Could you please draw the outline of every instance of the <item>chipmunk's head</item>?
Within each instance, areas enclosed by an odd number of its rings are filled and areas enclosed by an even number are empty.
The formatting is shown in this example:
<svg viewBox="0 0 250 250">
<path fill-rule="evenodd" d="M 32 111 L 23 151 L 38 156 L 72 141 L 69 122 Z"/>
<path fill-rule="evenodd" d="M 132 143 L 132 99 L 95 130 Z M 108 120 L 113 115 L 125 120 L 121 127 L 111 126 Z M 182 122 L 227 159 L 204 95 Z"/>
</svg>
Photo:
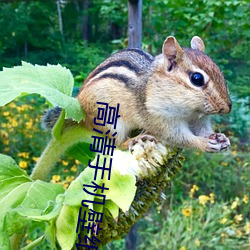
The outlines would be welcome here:
<svg viewBox="0 0 250 250">
<path fill-rule="evenodd" d="M 204 53 L 205 47 L 202 39 L 198 36 L 194 36 L 191 41 L 191 48 L 181 48 L 175 37 L 171 36 L 165 40 L 162 49 L 161 61 L 163 66 L 163 70 L 168 78 L 176 79 L 172 82 L 177 84 L 185 98 L 189 98 L 192 102 L 196 110 L 205 114 L 222 113 L 226 114 L 230 112 L 232 106 L 227 87 L 224 77 L 217 65 Z"/>
</svg>

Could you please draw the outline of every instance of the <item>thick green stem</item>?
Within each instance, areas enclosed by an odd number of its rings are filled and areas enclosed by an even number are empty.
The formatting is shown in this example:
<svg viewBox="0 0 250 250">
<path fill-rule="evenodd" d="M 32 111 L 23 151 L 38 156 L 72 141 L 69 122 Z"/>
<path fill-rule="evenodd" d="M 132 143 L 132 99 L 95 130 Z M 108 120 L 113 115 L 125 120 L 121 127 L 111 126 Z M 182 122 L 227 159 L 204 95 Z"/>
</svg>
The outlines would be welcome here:
<svg viewBox="0 0 250 250">
<path fill-rule="evenodd" d="M 32 173 L 30 177 L 34 180 L 41 179 L 39 180 L 44 180 L 48 178 L 49 174 L 60 158 L 63 153 L 70 147 L 79 142 L 84 142 L 89 143 L 93 142 L 91 136 L 98 134 L 94 132 L 85 128 L 80 125 L 75 125 L 63 130 L 62 136 L 57 136 L 57 138 L 52 138 L 43 152 L 36 165 L 34 168 Z M 16 234 L 12 236 L 11 241 L 11 248 L 14 250 L 20 249 L 22 241 L 25 235 L 26 228 L 25 227 L 22 234 Z"/>
<path fill-rule="evenodd" d="M 63 153 L 70 147 L 78 142 L 84 142 L 89 143 L 93 142 L 91 136 L 95 134 L 97 134 L 96 133 L 85 128 L 79 125 L 78 125 L 71 127 L 64 130 L 63 133 L 60 138 L 52 138 L 51 140 L 42 154 L 37 163 L 30 177 L 34 180 L 40 179 L 41 180 L 45 180 L 49 175 L 49 174 Z"/>
</svg>

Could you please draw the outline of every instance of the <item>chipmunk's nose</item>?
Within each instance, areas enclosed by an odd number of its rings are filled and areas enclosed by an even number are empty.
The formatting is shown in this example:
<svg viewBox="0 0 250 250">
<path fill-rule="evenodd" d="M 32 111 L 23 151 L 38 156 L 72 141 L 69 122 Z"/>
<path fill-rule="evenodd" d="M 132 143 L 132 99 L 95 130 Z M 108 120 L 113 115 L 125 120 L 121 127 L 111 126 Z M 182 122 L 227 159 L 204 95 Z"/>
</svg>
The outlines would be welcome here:
<svg viewBox="0 0 250 250">
<path fill-rule="evenodd" d="M 219 113 L 226 114 L 230 113 L 230 112 L 232 108 L 232 103 L 230 100 L 224 107 L 219 110 Z"/>
</svg>

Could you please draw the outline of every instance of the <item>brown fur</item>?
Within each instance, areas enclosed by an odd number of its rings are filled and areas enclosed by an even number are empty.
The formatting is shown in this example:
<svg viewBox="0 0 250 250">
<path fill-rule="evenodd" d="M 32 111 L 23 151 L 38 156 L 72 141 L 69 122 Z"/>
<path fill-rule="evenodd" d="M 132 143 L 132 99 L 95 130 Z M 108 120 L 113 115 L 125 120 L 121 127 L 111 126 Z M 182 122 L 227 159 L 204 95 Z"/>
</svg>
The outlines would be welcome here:
<svg viewBox="0 0 250 250">
<path fill-rule="evenodd" d="M 112 131 L 112 126 L 94 126 L 93 121 L 97 114 L 98 106 L 95 102 L 104 102 L 114 107 L 120 102 L 120 114 L 117 139 L 119 146 L 126 141 L 131 130 L 136 129 L 142 129 L 148 132 L 163 143 L 183 147 L 194 147 L 210 152 L 217 149 L 222 145 L 219 142 L 216 149 L 207 137 L 213 133 L 207 114 L 214 113 L 226 113 L 230 112 L 231 104 L 224 77 L 218 67 L 208 56 L 203 53 L 204 47 L 203 41 L 198 37 L 193 38 L 191 44 L 195 49 L 182 49 L 174 37 L 168 37 L 163 45 L 163 53 L 155 58 L 145 52 L 135 49 L 129 50 L 125 50 L 113 55 L 98 66 L 87 78 L 78 96 L 78 98 L 88 117 L 83 125 L 91 129 L 94 127 L 105 132 L 110 128 Z M 190 81 L 189 74 L 195 70 L 200 70 L 206 74 L 205 78 L 209 80 L 201 87 L 194 86 Z"/>
</svg>

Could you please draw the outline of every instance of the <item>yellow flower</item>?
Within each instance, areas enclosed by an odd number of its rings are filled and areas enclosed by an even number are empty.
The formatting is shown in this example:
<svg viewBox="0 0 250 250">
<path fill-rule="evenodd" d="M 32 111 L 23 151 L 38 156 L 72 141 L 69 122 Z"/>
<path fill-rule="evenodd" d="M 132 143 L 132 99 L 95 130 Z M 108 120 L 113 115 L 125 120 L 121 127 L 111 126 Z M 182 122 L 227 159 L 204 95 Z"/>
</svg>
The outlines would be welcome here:
<svg viewBox="0 0 250 250">
<path fill-rule="evenodd" d="M 224 219 L 223 217 L 220 221 L 220 224 L 225 224 L 226 223 L 228 219 L 224 217 Z"/>
<path fill-rule="evenodd" d="M 29 152 L 21 152 L 17 154 L 19 155 L 17 156 L 25 158 L 29 158 Z"/>
<path fill-rule="evenodd" d="M 235 223 L 238 224 L 243 220 L 243 218 L 242 214 L 238 214 L 240 215 L 235 215 L 234 218 Z"/>
<path fill-rule="evenodd" d="M 13 127 L 17 127 L 18 125 L 17 121 L 15 119 L 11 121 L 12 128 Z"/>
<path fill-rule="evenodd" d="M 231 209 L 235 209 L 239 204 L 239 199 L 237 196 L 235 200 L 232 204 L 231 207 Z"/>
<path fill-rule="evenodd" d="M 228 163 L 226 162 L 221 162 L 221 165 L 226 167 L 227 165 L 228 167 Z"/>
<path fill-rule="evenodd" d="M 201 243 L 199 239 L 197 237 L 194 242 L 197 247 L 200 247 Z"/>
<path fill-rule="evenodd" d="M 74 164 L 71 168 L 71 171 L 76 172 L 77 170 L 76 164 L 75 166 Z"/>
<path fill-rule="evenodd" d="M 239 204 L 235 201 L 234 201 L 231 206 L 231 209 L 235 209 L 238 205 Z"/>
<path fill-rule="evenodd" d="M 3 142 L 5 145 L 9 145 L 9 139 L 8 138 L 4 138 L 3 141 Z"/>
<path fill-rule="evenodd" d="M 51 182 L 54 183 L 56 183 L 60 181 L 60 175 L 53 175 L 52 178 Z"/>
<path fill-rule="evenodd" d="M 210 199 L 208 196 L 204 195 L 200 195 L 198 198 L 200 204 L 202 204 L 204 206 Z"/>
<path fill-rule="evenodd" d="M 32 157 L 33 161 L 36 162 L 38 161 L 39 157 Z"/>
<path fill-rule="evenodd" d="M 232 151 L 232 153 L 234 156 L 237 155 L 237 150 L 233 150 L 235 151 Z"/>
<path fill-rule="evenodd" d="M 21 161 L 20 163 L 19 161 L 19 165 L 22 169 L 26 169 L 28 167 L 28 163 L 25 161 Z"/>
<path fill-rule="evenodd" d="M 11 103 L 8 105 L 12 108 L 15 108 L 16 106 L 16 104 L 12 102 L 13 103 Z"/>
<path fill-rule="evenodd" d="M 227 234 L 223 232 L 222 234 L 221 232 L 221 237 L 224 238 L 228 237 L 227 236 Z"/>
<path fill-rule="evenodd" d="M 239 163 L 243 162 L 242 161 L 239 157 L 236 157 L 235 160 Z"/>
<path fill-rule="evenodd" d="M 5 116 L 9 116 L 9 112 L 8 111 L 4 111 L 6 112 L 3 112 L 4 117 Z"/>
<path fill-rule="evenodd" d="M 8 136 L 9 136 L 7 132 L 3 130 L 0 130 L 0 133 L 1 137 L 8 138 Z"/>
<path fill-rule="evenodd" d="M 244 227 L 244 230 L 246 234 L 250 234 L 250 222 L 249 221 L 247 222 L 246 223 Z"/>
<path fill-rule="evenodd" d="M 192 213 L 192 209 L 189 207 L 184 208 L 182 210 L 182 214 L 187 217 L 189 217 Z"/>
<path fill-rule="evenodd" d="M 68 166 L 69 163 L 66 161 L 62 160 L 62 164 L 65 166 Z"/>
<path fill-rule="evenodd" d="M 17 109 L 20 113 L 20 111 L 24 111 L 23 110 L 22 106 L 17 106 Z"/>
<path fill-rule="evenodd" d="M 67 176 L 66 179 L 67 182 L 71 182 L 76 178 L 73 176 Z"/>
<path fill-rule="evenodd" d="M 64 181 L 63 186 L 66 191 L 67 187 L 68 189 L 69 183 L 65 182 Z"/>
<path fill-rule="evenodd" d="M 31 120 L 27 122 L 26 123 L 26 127 L 27 129 L 31 129 L 33 125 L 33 121 Z"/>
<path fill-rule="evenodd" d="M 4 152 L 9 152 L 10 151 L 10 147 L 5 147 L 4 150 Z"/>
<path fill-rule="evenodd" d="M 33 138 L 33 135 L 31 134 L 27 134 L 25 135 L 29 138 Z"/>
<path fill-rule="evenodd" d="M 248 195 L 244 195 L 243 200 L 243 201 L 246 205 L 249 201 L 249 199 Z"/>
<path fill-rule="evenodd" d="M 24 111 L 30 109 L 34 109 L 32 107 L 26 104 L 19 106 L 17 106 L 17 109 L 20 113 L 20 111 Z"/>
<path fill-rule="evenodd" d="M 242 234 L 241 230 L 236 230 L 236 236 L 241 237 L 243 233 Z"/>
<path fill-rule="evenodd" d="M 189 196 L 192 198 L 195 192 L 199 190 L 199 187 L 197 185 L 193 185 L 189 193 Z"/>
<path fill-rule="evenodd" d="M 75 160 L 75 164 L 79 165 L 80 164 L 82 163 L 78 160 Z"/>
<path fill-rule="evenodd" d="M 179 250 L 186 250 L 186 247 L 182 246 Z"/>
<path fill-rule="evenodd" d="M 210 193 L 209 195 L 210 199 L 210 203 L 212 204 L 216 201 L 213 200 L 215 200 L 215 196 L 214 193 Z"/>
</svg>

